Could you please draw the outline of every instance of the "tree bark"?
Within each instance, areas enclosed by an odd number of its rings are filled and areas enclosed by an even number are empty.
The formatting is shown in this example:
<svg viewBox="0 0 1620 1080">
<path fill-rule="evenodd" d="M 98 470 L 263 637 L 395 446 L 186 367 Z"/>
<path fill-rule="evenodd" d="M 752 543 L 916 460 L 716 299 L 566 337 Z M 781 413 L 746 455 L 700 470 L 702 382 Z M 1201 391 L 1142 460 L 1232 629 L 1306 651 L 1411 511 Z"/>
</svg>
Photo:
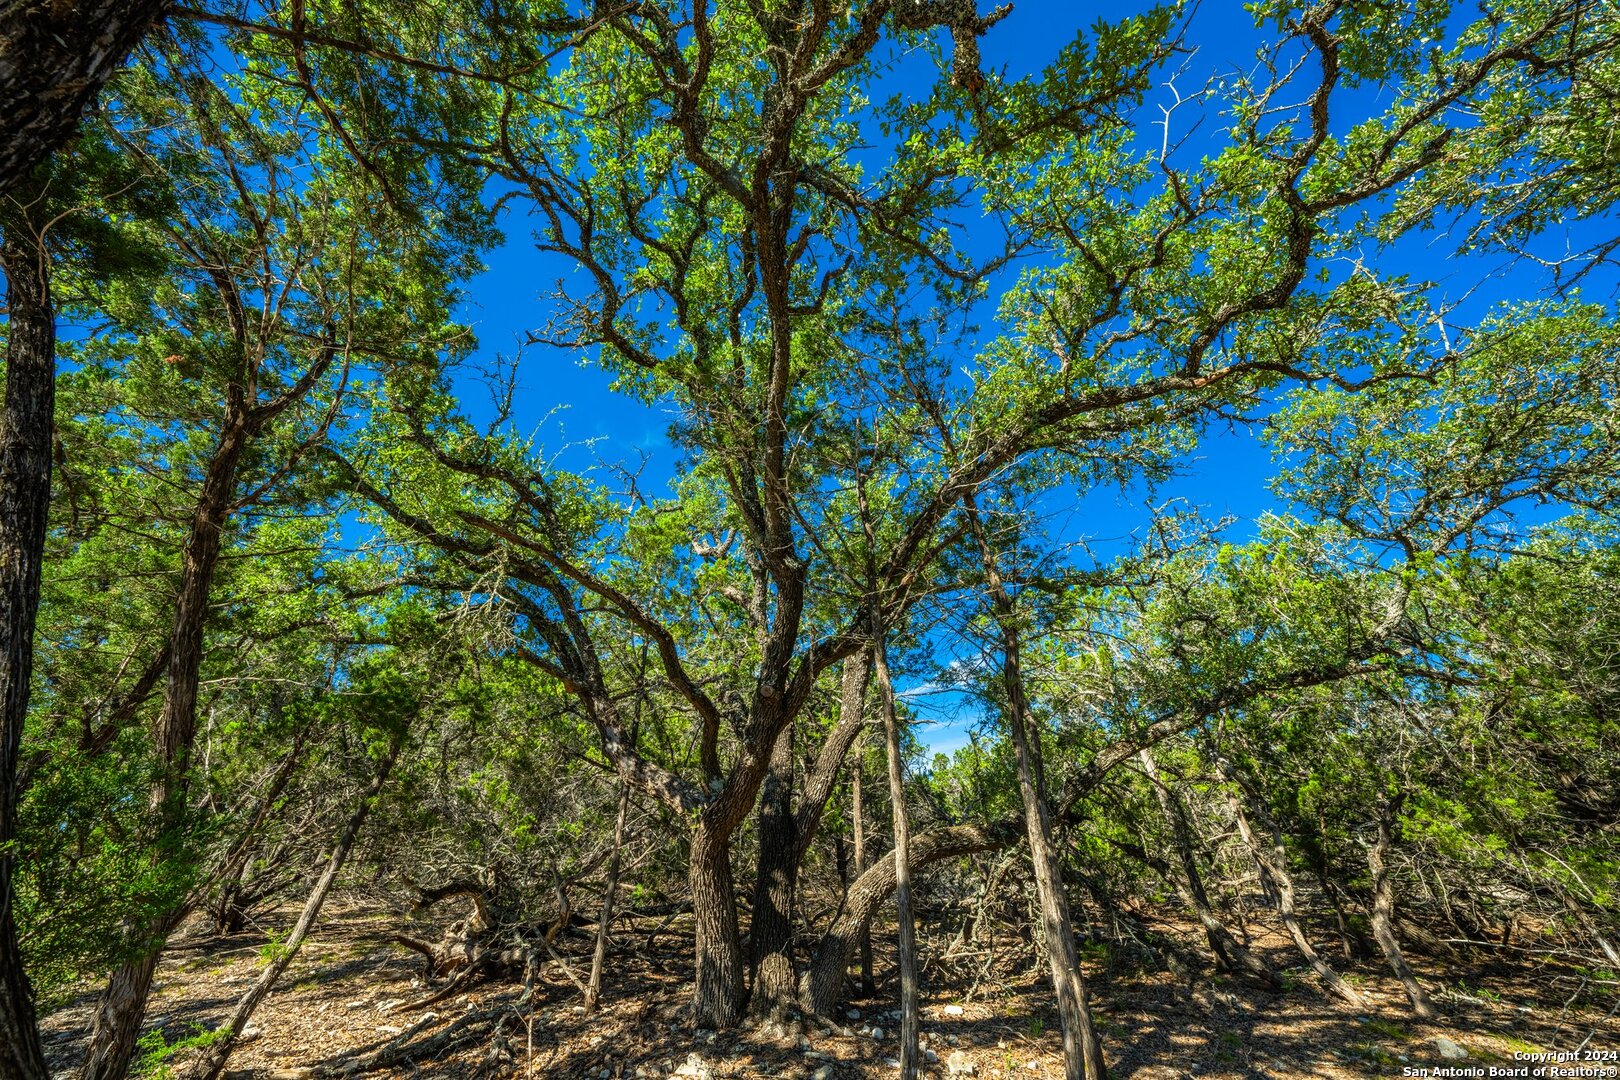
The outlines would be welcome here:
<svg viewBox="0 0 1620 1080">
<path fill-rule="evenodd" d="M 76 0 L 72 4 L 47 0 L 10 0 L 0 7 L 0 195 L 8 194 L 77 133 L 82 115 L 145 34 L 162 21 L 171 5 L 165 0 Z"/>
<path fill-rule="evenodd" d="M 621 779 L 612 853 L 609 860 L 603 900 L 598 922 L 597 935 L 591 968 L 583 1003 L 587 1015 L 595 1012 L 599 1002 L 603 970 L 610 937 L 610 929 L 622 858 L 622 849 L 630 802 L 630 786 Z"/>
<path fill-rule="evenodd" d="M 1347 1003 L 1357 1008 L 1367 1008 L 1366 999 L 1346 982 L 1317 952 L 1311 944 L 1297 916 L 1293 883 L 1286 867 L 1286 853 L 1282 843 L 1282 832 L 1273 824 L 1274 839 L 1271 851 L 1267 852 L 1260 844 L 1254 834 L 1240 798 L 1228 790 L 1226 796 L 1235 818 L 1240 834 L 1255 860 L 1263 886 L 1275 899 L 1278 912 L 1297 949 L 1328 988 Z"/>
<path fill-rule="evenodd" d="M 8 315 L 4 415 L 0 422 L 0 1080 L 42 1080 L 48 1075 L 38 1034 L 31 989 L 23 968 L 15 922 L 13 842 L 15 838 L 19 759 L 30 694 L 35 630 L 50 498 L 54 395 L 55 327 L 48 258 L 43 245 L 23 220 L 4 221 L 0 252 L 6 276 Z"/>
<path fill-rule="evenodd" d="M 915 932 L 910 890 L 911 862 L 909 824 L 903 779 L 903 766 L 895 692 L 887 663 L 886 643 L 881 636 L 874 646 L 874 664 L 881 697 L 885 730 L 894 838 L 893 855 L 898 932 L 901 1011 L 899 1069 L 900 1080 L 914 1080 L 919 1074 L 919 992 Z"/>
<path fill-rule="evenodd" d="M 1144 748 L 1139 756 L 1176 845 L 1186 886 L 1185 897 L 1204 929 L 1219 970 L 1231 973 L 1246 971 L 1274 988 L 1282 988 L 1282 979 L 1268 965 L 1234 937 L 1216 915 L 1208 897 L 1198 866 L 1185 806 L 1177 793 L 1161 780 L 1152 752 Z"/>
<path fill-rule="evenodd" d="M 712 825 L 707 810 L 701 817 L 690 842 L 689 877 L 695 928 L 694 956 L 695 962 L 694 1003 L 696 1025 L 721 1030 L 735 1025 L 741 1016 L 744 997 L 744 966 L 740 940 L 729 845 L 730 830 Z"/>
<path fill-rule="evenodd" d="M 1439 1013 L 1404 959 L 1393 924 L 1395 906 L 1393 891 L 1387 864 L 1387 856 L 1393 845 L 1401 797 L 1382 803 L 1379 809 L 1375 842 L 1367 847 L 1367 860 L 1372 879 L 1373 902 L 1370 914 L 1373 934 L 1390 968 L 1401 983 L 1415 1014 L 1423 1018 L 1435 1018 Z"/>
<path fill-rule="evenodd" d="M 254 983 L 239 1000 L 230 1017 L 216 1032 L 216 1039 L 186 1073 L 187 1080 L 216 1080 L 224 1068 L 251 1016 L 291 963 L 318 918 L 323 905 L 390 773 L 405 742 L 406 732 L 402 729 L 393 736 L 372 780 L 361 796 L 355 810 L 345 825 L 324 868 L 286 941 L 275 948 L 273 957 Z"/>
<path fill-rule="evenodd" d="M 793 907 L 797 873 L 797 829 L 792 804 L 794 771 L 793 750 L 793 724 L 787 724 L 777 738 L 759 798 L 759 849 L 750 928 L 750 965 L 754 981 L 749 1008 L 757 1015 L 764 1015 L 790 1004 L 794 998 L 795 978 L 791 953 Z"/>
<path fill-rule="evenodd" d="M 754 986 L 750 1009 L 761 1016 L 794 1003 L 798 979 L 791 949 L 793 913 L 798 875 L 849 751 L 862 729 L 866 686 L 872 666 L 865 651 L 845 659 L 841 676 L 839 720 L 827 738 L 806 780 L 797 811 L 792 810 L 793 758 L 789 728 L 779 738 L 761 794 L 759 830 L 760 842 L 750 937 Z"/>
</svg>

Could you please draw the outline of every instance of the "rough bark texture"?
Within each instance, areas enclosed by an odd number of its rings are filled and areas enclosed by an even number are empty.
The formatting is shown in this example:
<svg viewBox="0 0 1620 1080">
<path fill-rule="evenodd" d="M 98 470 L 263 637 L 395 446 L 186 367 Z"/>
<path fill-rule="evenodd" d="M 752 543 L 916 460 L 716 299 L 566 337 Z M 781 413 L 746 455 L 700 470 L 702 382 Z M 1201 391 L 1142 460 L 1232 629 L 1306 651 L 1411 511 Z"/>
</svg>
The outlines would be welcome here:
<svg viewBox="0 0 1620 1080">
<path fill-rule="evenodd" d="M 881 695 L 885 729 L 894 839 L 893 855 L 898 933 L 901 1008 L 899 1070 L 900 1080 L 913 1080 L 919 1074 L 919 982 L 916 952 L 916 938 L 910 891 L 911 859 L 908 816 L 903 779 L 900 737 L 894 689 L 887 664 L 885 643 L 880 639 L 874 649 L 875 668 Z"/>
<path fill-rule="evenodd" d="M 8 194 L 77 133 L 82 114 L 145 34 L 162 21 L 170 6 L 165 0 L 7 0 L 0 4 L 0 194 Z"/>
<path fill-rule="evenodd" d="M 696 1023 L 701 1027 L 728 1028 L 740 1020 L 744 998 L 744 965 L 740 940 L 729 845 L 730 831 L 712 826 L 705 816 L 692 837 L 689 871 L 695 929 L 695 960 L 694 1003 Z"/>
<path fill-rule="evenodd" d="M 1390 968 L 1402 984 L 1416 1015 L 1425 1018 L 1438 1016 L 1437 1010 L 1406 962 L 1393 926 L 1394 896 L 1387 865 L 1387 856 L 1393 845 L 1400 799 L 1380 806 L 1376 839 L 1367 849 L 1367 859 L 1372 878 L 1373 902 L 1370 914 L 1373 934 Z"/>
<path fill-rule="evenodd" d="M 793 756 L 793 725 L 789 724 L 779 734 L 761 792 L 759 811 L 759 849 L 750 928 L 750 946 L 753 987 L 750 1003 L 751 1011 L 762 1016 L 792 1002 L 795 988 L 791 948 L 793 907 L 797 873 L 797 828 L 792 805 L 794 769 Z"/>
<path fill-rule="evenodd" d="M 187 1072 L 187 1080 L 217 1080 L 253 1013 L 291 963 L 319 916 L 321 909 L 398 757 L 405 740 L 404 730 L 395 734 L 372 779 L 340 834 L 324 869 L 311 892 L 296 924 L 252 986 L 243 994 L 229 1018 L 215 1033 L 221 1032 Z"/>
<path fill-rule="evenodd" d="M 866 686 L 872 666 L 865 651 L 843 661 L 839 718 L 806 777 L 797 812 L 792 809 L 793 754 L 788 730 L 780 736 L 762 792 L 759 818 L 760 842 L 750 937 L 754 987 L 750 1004 L 753 1012 L 763 1015 L 794 1003 L 797 991 L 797 975 L 791 948 L 793 913 L 798 875 L 847 756 L 862 727 Z"/>
<path fill-rule="evenodd" d="M 30 986 L 22 967 L 13 904 L 13 863 L 8 853 L 15 834 L 19 752 L 29 700 L 35 628 L 50 494 L 54 393 L 55 326 L 46 254 L 21 221 L 6 221 L 0 251 L 7 280 L 8 332 L 4 416 L 0 423 L 0 1080 L 43 1080 L 47 1073 L 39 1040 Z"/>
</svg>

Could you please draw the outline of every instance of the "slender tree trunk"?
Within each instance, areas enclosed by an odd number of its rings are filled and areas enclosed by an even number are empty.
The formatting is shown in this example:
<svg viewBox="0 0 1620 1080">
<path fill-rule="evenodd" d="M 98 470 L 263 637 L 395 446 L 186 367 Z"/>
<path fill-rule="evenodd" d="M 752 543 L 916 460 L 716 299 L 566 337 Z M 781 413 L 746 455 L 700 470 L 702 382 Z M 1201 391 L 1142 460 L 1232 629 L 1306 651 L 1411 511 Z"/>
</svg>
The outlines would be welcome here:
<svg viewBox="0 0 1620 1080">
<path fill-rule="evenodd" d="M 230 1017 L 216 1032 L 217 1039 L 187 1072 L 187 1080 L 215 1080 L 223 1070 L 241 1034 L 257 1007 L 269 993 L 295 957 L 319 916 L 322 907 L 394 765 L 405 741 L 406 733 L 402 729 L 393 736 L 371 782 L 362 794 L 357 806 L 341 832 L 324 869 L 311 892 L 297 922 L 286 940 L 277 947 L 271 960 L 254 983 L 239 1000 Z"/>
<path fill-rule="evenodd" d="M 915 932 L 910 889 L 910 851 L 909 820 L 905 798 L 898 717 L 894 689 L 886 659 L 886 643 L 880 638 L 874 649 L 875 667 L 882 700 L 888 762 L 888 776 L 894 835 L 895 895 L 897 912 L 901 1010 L 899 1072 L 901 1080 L 914 1080 L 919 1074 L 919 983 L 917 968 Z"/>
<path fill-rule="evenodd" d="M 602 906 L 599 916 L 596 940 L 591 969 L 583 1003 L 587 1015 L 595 1012 L 599 1002 L 603 971 L 610 938 L 610 929 L 621 865 L 623 844 L 630 802 L 630 789 L 628 784 L 621 780 L 612 852 L 610 856 Z"/>
<path fill-rule="evenodd" d="M 1277 910 L 1297 949 L 1322 981 L 1339 997 L 1354 1007 L 1365 1008 L 1368 1004 L 1362 995 L 1346 983 L 1312 946 L 1297 916 L 1293 883 L 1286 867 L 1286 855 L 1280 830 L 1273 824 L 1274 839 L 1271 851 L 1267 852 L 1260 844 L 1254 834 L 1241 800 L 1233 793 L 1227 790 L 1226 795 L 1242 837 L 1256 862 L 1262 882 L 1269 895 L 1276 897 Z"/>
<path fill-rule="evenodd" d="M 15 922 L 13 842 L 16 836 L 19 754 L 28 709 L 33 659 L 33 645 L 49 506 L 54 405 L 55 326 L 47 254 L 23 221 L 5 221 L 0 253 L 6 275 L 8 315 L 4 415 L 0 422 L 0 1080 L 43 1080 L 48 1075 L 38 1035 L 31 988 L 23 968 Z"/>
<path fill-rule="evenodd" d="M 218 444 L 206 470 L 182 560 L 181 578 L 169 643 L 169 663 L 164 699 L 156 726 L 155 747 L 162 765 L 149 802 L 162 834 L 171 836 L 184 827 L 191 751 L 195 736 L 197 696 L 211 588 L 223 541 L 223 533 L 234 494 L 238 466 L 251 436 L 250 417 L 239 386 L 232 386 Z M 122 1080 L 127 1075 L 157 963 L 168 936 L 188 911 L 189 899 L 179 907 L 153 916 L 146 925 L 132 929 L 142 953 L 125 962 L 114 972 L 95 1009 L 89 1047 L 80 1080 Z"/>
<path fill-rule="evenodd" d="M 1438 1015 L 1436 1008 L 1404 959 L 1393 924 L 1395 908 L 1393 890 L 1387 865 L 1387 856 L 1392 847 L 1401 798 L 1397 798 L 1380 806 L 1375 843 L 1367 847 L 1367 860 L 1372 879 L 1373 902 L 1370 914 L 1373 934 L 1389 966 L 1402 985 L 1416 1015 L 1425 1018 L 1432 1018 Z"/>
<path fill-rule="evenodd" d="M 863 748 L 858 742 L 855 752 L 855 764 L 852 780 L 853 856 L 857 881 L 861 878 L 869 867 L 866 842 L 865 817 L 863 795 Z M 860 986 L 863 996 L 869 997 L 875 993 L 872 946 L 870 926 L 869 922 L 861 924 L 858 936 L 858 944 L 860 959 Z M 848 889 L 844 900 L 848 903 Z"/>
<path fill-rule="evenodd" d="M 1042 921 L 1049 972 L 1058 1005 L 1062 1029 L 1066 1080 L 1106 1080 L 1107 1070 L 1091 1017 L 1074 938 L 1060 856 L 1052 838 L 1052 820 L 1045 794 L 1039 735 L 1031 729 L 1029 705 L 1021 667 L 1021 644 L 1014 603 L 1005 585 L 972 497 L 963 500 L 979 548 L 1001 639 L 1007 724 L 1014 743 L 1017 778 Z"/>
<path fill-rule="evenodd" d="M 797 829 L 792 804 L 794 772 L 792 723 L 785 725 L 773 748 L 769 769 L 761 790 L 759 813 L 759 850 L 750 929 L 750 965 L 754 979 L 749 1008 L 757 1015 L 764 1015 L 792 1004 L 797 987 L 791 952 L 793 906 L 797 872 Z"/>
<path fill-rule="evenodd" d="M 1177 848 L 1183 874 L 1187 882 L 1186 898 L 1203 926 L 1218 967 L 1226 972 L 1245 971 L 1274 987 L 1282 986 L 1281 978 L 1262 960 L 1236 940 L 1216 915 L 1208 897 L 1198 866 L 1185 806 L 1178 794 L 1162 781 L 1150 750 L 1144 749 L 1139 755 Z"/>
</svg>

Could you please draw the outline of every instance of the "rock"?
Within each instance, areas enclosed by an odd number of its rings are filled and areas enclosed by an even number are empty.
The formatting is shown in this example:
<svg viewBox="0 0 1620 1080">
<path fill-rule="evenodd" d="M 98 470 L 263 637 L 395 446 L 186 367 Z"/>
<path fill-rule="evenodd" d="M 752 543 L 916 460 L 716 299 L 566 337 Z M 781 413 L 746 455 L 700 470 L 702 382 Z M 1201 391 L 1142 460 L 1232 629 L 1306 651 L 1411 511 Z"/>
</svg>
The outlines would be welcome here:
<svg viewBox="0 0 1620 1080">
<path fill-rule="evenodd" d="M 833 1080 L 836 1074 L 833 1066 L 829 1064 L 820 1067 L 811 1075 L 811 1080 Z"/>
<path fill-rule="evenodd" d="M 944 1016 L 957 1017 L 961 1017 L 965 1015 L 965 1010 L 962 1005 L 951 1004 L 944 1006 L 943 1011 Z"/>
<path fill-rule="evenodd" d="M 923 1054 L 925 1062 L 929 1064 L 933 1064 L 939 1062 L 939 1057 L 938 1053 L 931 1049 L 924 1049 Z"/>
<path fill-rule="evenodd" d="M 612 1074 L 612 1069 L 609 1067 L 605 1067 L 598 1073 L 599 1080 L 611 1080 Z"/>
<path fill-rule="evenodd" d="M 973 1076 L 976 1071 L 976 1064 L 963 1052 L 957 1049 L 948 1058 L 946 1064 L 947 1073 L 951 1076 Z"/>
<path fill-rule="evenodd" d="M 1029 1071 L 1034 1071 L 1040 1068 L 1038 1061 L 1032 1059 L 1027 1061 L 1026 1061 L 1024 1068 Z"/>
<path fill-rule="evenodd" d="M 258 1038 L 263 1034 L 262 1028 L 254 1025 L 250 1025 L 243 1028 L 238 1038 L 238 1043 L 244 1043 L 249 1042 Z"/>
<path fill-rule="evenodd" d="M 714 1068 L 710 1065 L 697 1053 L 691 1053 L 685 1063 L 671 1074 L 673 1076 L 691 1078 L 691 1080 L 714 1080 L 716 1074 Z"/>
<path fill-rule="evenodd" d="M 1443 1036 L 1436 1036 L 1431 1041 L 1442 1059 L 1450 1061 L 1464 1060 L 1469 1056 L 1467 1051 L 1453 1040 Z"/>
<path fill-rule="evenodd" d="M 886 1067 L 896 1069 L 900 1068 L 901 1062 L 896 1058 L 886 1058 L 884 1063 Z"/>
<path fill-rule="evenodd" d="M 861 1018 L 860 1009 L 851 1007 L 846 1012 L 847 1018 L 851 1020 L 857 1020 Z"/>
<path fill-rule="evenodd" d="M 880 1041 L 883 1039 L 884 1035 L 883 1029 L 877 1027 L 871 1028 L 871 1038 L 875 1041 Z"/>
<path fill-rule="evenodd" d="M 854 1037 L 854 1030 L 848 1027 L 843 1027 L 836 1030 L 841 1037 L 850 1038 Z"/>
</svg>

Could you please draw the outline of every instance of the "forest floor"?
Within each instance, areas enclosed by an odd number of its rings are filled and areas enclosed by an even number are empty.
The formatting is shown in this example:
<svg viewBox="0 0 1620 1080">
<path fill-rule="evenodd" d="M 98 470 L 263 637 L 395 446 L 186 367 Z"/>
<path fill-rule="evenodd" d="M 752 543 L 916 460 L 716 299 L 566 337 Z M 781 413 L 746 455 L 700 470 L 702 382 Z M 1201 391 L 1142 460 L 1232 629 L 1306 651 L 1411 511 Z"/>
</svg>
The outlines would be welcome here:
<svg viewBox="0 0 1620 1080">
<path fill-rule="evenodd" d="M 694 1031 L 683 1009 L 689 981 L 679 921 L 654 934 L 655 921 L 617 927 L 619 946 L 605 975 L 602 1010 L 587 1018 L 572 980 L 554 962 L 541 972 L 529 1003 L 517 982 L 484 982 L 420 1009 L 408 1006 L 434 993 L 423 980 L 422 958 L 392 942 L 401 918 L 354 903 L 329 912 L 249 1027 L 251 1037 L 231 1058 L 232 1080 L 291 1080 L 344 1075 L 366 1056 L 383 1052 L 393 1064 L 370 1074 L 433 1078 L 775 1078 L 779 1080 L 873 1080 L 895 1075 L 897 1013 L 890 999 L 849 1002 L 835 1027 L 816 1020 L 722 1032 Z M 1581 971 L 1548 962 L 1445 968 L 1445 979 L 1426 957 L 1411 958 L 1443 1014 L 1436 1022 L 1414 1020 L 1396 983 L 1367 960 L 1345 970 L 1372 1006 L 1359 1011 L 1329 998 L 1299 971 L 1283 937 L 1251 924 L 1255 947 L 1299 984 L 1280 994 L 1242 980 L 1155 971 L 1112 950 L 1091 950 L 1086 965 L 1094 1009 L 1114 1080 L 1401 1076 L 1437 1066 L 1482 1070 L 1462 1076 L 1508 1077 L 1516 1052 L 1576 1049 L 1620 1051 L 1620 1015 Z M 960 955 L 925 957 L 922 1027 L 932 1076 L 947 1076 L 947 1065 L 975 1078 L 1062 1078 L 1060 1046 L 1049 990 L 1028 945 L 1008 937 L 992 955 L 974 954 L 967 977 Z M 160 970 L 143 1043 L 148 1076 L 184 1062 L 186 1040 L 220 1021 L 257 975 L 265 941 L 292 921 L 292 911 L 276 912 L 257 931 L 223 938 L 202 933 L 174 938 Z M 80 1052 L 92 998 L 87 995 L 50 1014 L 42 1023 L 53 1065 L 61 1076 Z M 576 975 L 588 966 L 588 938 L 561 939 Z"/>
</svg>

